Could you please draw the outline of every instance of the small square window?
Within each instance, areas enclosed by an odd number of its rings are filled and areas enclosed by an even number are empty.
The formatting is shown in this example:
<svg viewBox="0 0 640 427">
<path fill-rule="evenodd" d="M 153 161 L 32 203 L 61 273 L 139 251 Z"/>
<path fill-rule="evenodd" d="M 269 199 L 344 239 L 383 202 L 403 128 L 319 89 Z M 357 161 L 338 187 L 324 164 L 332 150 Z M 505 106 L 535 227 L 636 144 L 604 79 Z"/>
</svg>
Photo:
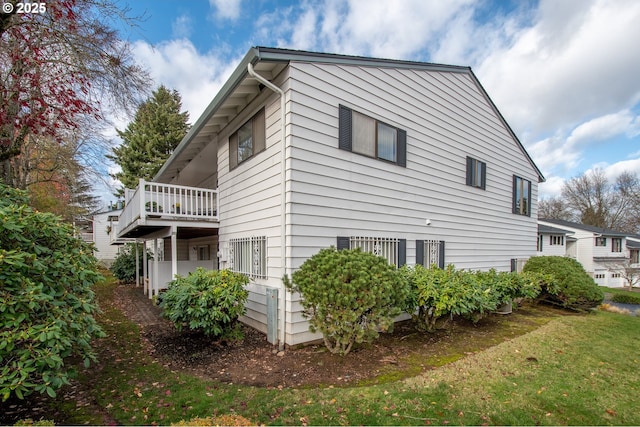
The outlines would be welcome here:
<svg viewBox="0 0 640 427">
<path fill-rule="evenodd" d="M 486 163 L 470 157 L 467 157 L 466 184 L 467 185 L 475 187 L 482 189 L 486 189 Z"/>
<path fill-rule="evenodd" d="M 605 237 L 596 237 L 595 240 L 595 246 L 602 247 L 608 246 L 607 245 L 607 238 Z"/>
</svg>

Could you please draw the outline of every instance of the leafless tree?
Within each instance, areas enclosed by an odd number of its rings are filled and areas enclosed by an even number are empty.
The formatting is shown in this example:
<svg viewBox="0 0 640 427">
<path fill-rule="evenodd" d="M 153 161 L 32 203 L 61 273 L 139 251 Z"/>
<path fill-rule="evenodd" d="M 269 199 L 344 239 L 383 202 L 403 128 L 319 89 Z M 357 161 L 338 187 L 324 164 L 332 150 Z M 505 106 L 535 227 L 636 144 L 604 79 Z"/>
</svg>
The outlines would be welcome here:
<svg viewBox="0 0 640 427">
<path fill-rule="evenodd" d="M 541 199 L 538 204 L 538 217 L 542 218 L 572 221 L 575 219 L 571 210 L 565 201 L 560 197 L 553 197 L 551 198 Z"/>
<path fill-rule="evenodd" d="M 589 173 L 571 179 L 564 184 L 562 192 L 562 198 L 566 204 L 575 214 L 576 219 L 583 224 L 633 233 L 637 232 L 640 224 L 638 217 L 640 209 L 640 181 L 636 175 L 629 172 L 624 172 L 612 183 L 608 180 L 603 170 L 595 169 Z"/>
<path fill-rule="evenodd" d="M 619 274 L 625 281 L 630 291 L 634 286 L 640 285 L 640 268 L 637 264 L 633 264 L 629 258 L 625 258 L 623 259 L 619 259 L 608 261 L 604 263 L 609 271 Z"/>
<path fill-rule="evenodd" d="M 134 61 L 130 45 L 120 37 L 118 30 L 136 25 L 136 17 L 128 17 L 128 10 L 120 7 L 111 0 L 58 0 L 42 3 L 45 7 L 37 13 L 0 15 L 0 111 L 0 180 L 11 186 L 24 188 L 28 181 L 19 175 L 24 171 L 16 170 L 10 159 L 20 156 L 25 145 L 33 136 L 48 136 L 62 144 L 70 133 L 81 131 L 86 134 L 113 111 L 134 111 L 139 101 L 145 97 L 149 88 L 148 74 Z M 16 7 L 18 2 L 10 0 Z"/>
</svg>

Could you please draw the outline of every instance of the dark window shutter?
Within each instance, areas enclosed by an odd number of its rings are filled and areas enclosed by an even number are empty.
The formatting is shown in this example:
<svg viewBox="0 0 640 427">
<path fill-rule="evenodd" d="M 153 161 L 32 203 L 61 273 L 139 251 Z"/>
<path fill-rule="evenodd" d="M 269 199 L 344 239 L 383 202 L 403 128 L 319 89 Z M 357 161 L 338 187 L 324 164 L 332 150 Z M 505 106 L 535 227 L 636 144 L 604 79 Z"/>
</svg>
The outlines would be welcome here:
<svg viewBox="0 0 640 427">
<path fill-rule="evenodd" d="M 236 168 L 238 163 L 238 136 L 237 132 L 230 136 L 229 141 L 229 162 L 230 170 Z"/>
<path fill-rule="evenodd" d="M 424 266 L 424 240 L 416 240 L 416 264 L 418 264 Z"/>
<path fill-rule="evenodd" d="M 265 133 L 266 135 L 265 122 L 265 112 L 264 108 L 254 116 L 252 124 L 253 150 L 254 155 L 264 150 L 266 145 L 266 140 Z"/>
<path fill-rule="evenodd" d="M 439 244 L 439 248 L 438 267 L 442 269 L 446 268 L 445 267 L 445 241 L 440 241 Z"/>
<path fill-rule="evenodd" d="M 352 151 L 352 110 L 342 105 L 339 105 L 339 148 L 348 151 Z"/>
<path fill-rule="evenodd" d="M 471 186 L 473 185 L 473 160 L 472 158 L 467 156 L 466 159 L 466 185 Z"/>
<path fill-rule="evenodd" d="M 337 239 L 337 249 L 340 250 L 346 249 L 350 249 L 350 238 L 348 237 L 344 237 L 338 236 Z"/>
<path fill-rule="evenodd" d="M 516 214 L 518 213 L 517 208 L 517 199 L 516 201 L 517 193 L 517 178 L 514 174 L 513 176 L 512 191 L 512 213 Z"/>
<path fill-rule="evenodd" d="M 511 272 L 516 272 L 517 270 L 517 258 L 516 260 L 515 258 L 510 260 L 511 264 Z"/>
<path fill-rule="evenodd" d="M 486 190 L 486 163 L 484 162 L 480 162 L 482 168 L 481 171 L 481 188 L 484 190 Z"/>
<path fill-rule="evenodd" d="M 398 244 L 398 267 L 400 267 L 406 264 L 406 239 L 399 239 Z"/>
<path fill-rule="evenodd" d="M 527 204 L 527 216 L 531 217 L 532 206 L 531 205 L 531 200 L 532 186 L 530 181 L 526 181 L 527 185 L 528 185 Z"/>
<path fill-rule="evenodd" d="M 406 141 L 407 137 L 406 131 L 398 128 L 397 133 L 397 163 L 399 166 L 406 167 L 407 155 L 407 145 Z"/>
</svg>

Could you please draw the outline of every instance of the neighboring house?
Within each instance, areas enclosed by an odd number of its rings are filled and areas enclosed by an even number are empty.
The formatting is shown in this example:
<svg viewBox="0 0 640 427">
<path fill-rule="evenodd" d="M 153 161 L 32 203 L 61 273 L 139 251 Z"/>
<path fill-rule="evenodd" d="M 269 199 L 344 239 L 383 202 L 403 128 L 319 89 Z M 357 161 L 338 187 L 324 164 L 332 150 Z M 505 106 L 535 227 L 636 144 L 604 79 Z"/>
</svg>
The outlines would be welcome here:
<svg viewBox="0 0 640 427">
<path fill-rule="evenodd" d="M 95 256 L 102 265 L 106 267 L 110 267 L 119 252 L 120 248 L 124 241 L 116 240 L 118 220 L 123 209 L 111 209 L 107 211 L 94 214 L 93 219 L 93 241 L 95 248 Z"/>
<path fill-rule="evenodd" d="M 571 256 L 571 253 L 574 253 L 572 257 L 575 258 L 575 247 L 576 239 L 570 236 L 575 234 L 571 231 L 538 223 L 538 231 L 537 256 Z"/>
<path fill-rule="evenodd" d="M 638 251 L 640 247 L 640 238 L 629 234 L 599 227 L 590 226 L 563 220 L 547 219 L 542 218 L 538 220 L 539 227 L 553 227 L 571 233 L 571 238 L 567 237 L 566 253 L 557 255 L 568 256 L 575 259 L 582 264 L 584 268 L 594 279 L 598 285 L 613 287 L 621 287 L 626 285 L 622 269 L 632 263 L 638 263 Z M 540 255 L 551 255 L 548 251 Z"/>
<path fill-rule="evenodd" d="M 304 261 L 325 247 L 360 248 L 385 256 L 393 264 L 453 264 L 459 268 L 508 271 L 520 260 L 536 255 L 538 183 L 544 178 L 469 68 L 453 66 L 257 47 L 250 50 L 151 183 L 141 180 L 138 189 L 126 191 L 126 206 L 119 219 L 119 237 L 143 239 L 156 249 L 164 245 L 162 256 L 156 256 L 149 269 L 150 295 L 167 286 L 173 275 L 205 263 L 210 268 L 228 268 L 251 277 L 245 322 L 266 333 L 269 342 L 292 345 L 319 338 L 310 333 L 299 302 L 301 296 L 284 291 L 282 276 L 292 274 Z"/>
</svg>

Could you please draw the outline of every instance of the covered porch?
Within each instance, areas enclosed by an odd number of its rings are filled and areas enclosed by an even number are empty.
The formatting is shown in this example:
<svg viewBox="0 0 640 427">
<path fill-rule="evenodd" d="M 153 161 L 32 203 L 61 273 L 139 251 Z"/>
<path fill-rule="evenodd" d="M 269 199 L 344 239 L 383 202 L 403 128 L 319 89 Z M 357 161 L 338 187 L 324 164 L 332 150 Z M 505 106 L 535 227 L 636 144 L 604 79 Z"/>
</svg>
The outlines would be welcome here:
<svg viewBox="0 0 640 427">
<path fill-rule="evenodd" d="M 218 269 L 217 254 L 219 220 L 218 213 L 218 191 L 211 189 L 150 182 L 141 179 L 137 189 L 125 191 L 125 206 L 119 218 L 117 226 L 112 228 L 112 241 L 134 241 L 143 244 L 143 277 L 136 280 L 143 283 L 145 293 L 151 298 L 167 287 L 169 282 L 178 274 L 185 275 L 199 267 L 210 269 Z M 153 260 L 148 260 L 147 249 L 153 254 Z"/>
</svg>

